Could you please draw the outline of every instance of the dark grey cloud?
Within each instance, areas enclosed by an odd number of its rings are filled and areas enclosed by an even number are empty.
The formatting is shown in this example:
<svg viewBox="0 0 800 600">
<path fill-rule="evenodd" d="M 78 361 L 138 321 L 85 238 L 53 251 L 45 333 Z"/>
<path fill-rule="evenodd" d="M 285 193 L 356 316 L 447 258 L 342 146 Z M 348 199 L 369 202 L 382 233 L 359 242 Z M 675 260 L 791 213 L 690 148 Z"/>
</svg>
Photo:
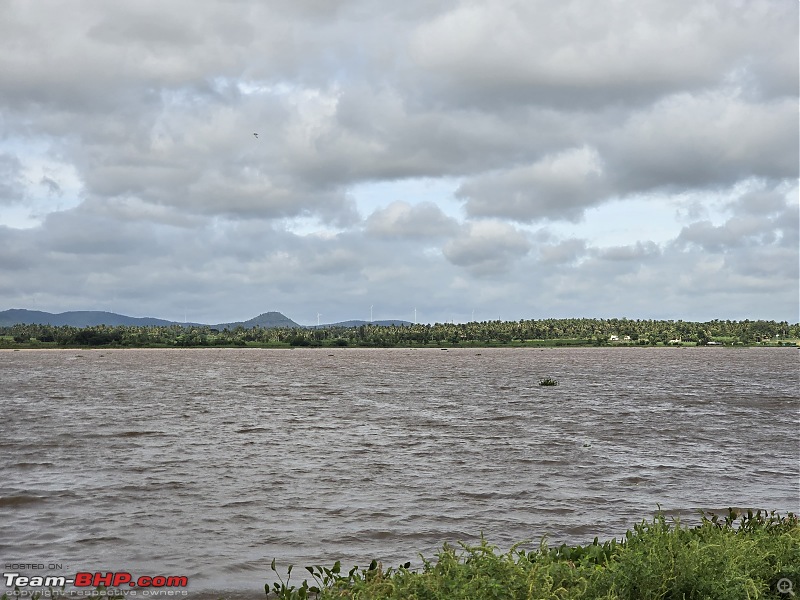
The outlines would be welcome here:
<svg viewBox="0 0 800 600">
<path fill-rule="evenodd" d="M 478 221 L 471 224 L 458 236 L 445 244 L 443 254 L 452 264 L 468 268 L 474 275 L 481 277 L 497 275 L 509 271 L 513 262 L 527 254 L 531 247 L 526 235 L 511 225 L 494 221 Z"/>
<path fill-rule="evenodd" d="M 797 188 L 791 189 L 784 195 L 777 190 L 766 187 L 761 187 L 746 192 L 729 202 L 728 206 L 735 213 L 719 225 L 715 225 L 709 220 L 696 221 L 683 228 L 675 241 L 676 246 L 684 249 L 692 245 L 711 253 L 726 253 L 739 249 L 758 249 L 762 251 L 776 247 L 796 249 L 800 222 L 798 218 Z"/>
<path fill-rule="evenodd" d="M 748 102 L 731 90 L 694 95 L 683 94 L 666 98 L 645 111 L 634 113 L 601 150 L 611 172 L 618 193 L 639 192 L 660 189 L 679 191 L 696 188 L 704 189 L 727 187 L 752 177 L 776 180 L 795 178 L 798 170 L 797 134 L 790 129 L 799 123 L 795 98 L 786 97 L 767 103 Z"/>
<path fill-rule="evenodd" d="M 384 208 L 375 211 L 365 221 L 366 232 L 370 235 L 378 238 L 433 239 L 451 236 L 458 233 L 459 229 L 458 223 L 454 218 L 446 216 L 436 205 L 430 202 L 425 202 L 415 205 L 402 201 L 395 201 Z"/>
<path fill-rule="evenodd" d="M 539 260 L 544 264 L 560 265 L 573 263 L 584 257 L 587 253 L 587 241 L 573 238 L 553 244 L 543 244 L 539 246 Z"/>
<path fill-rule="evenodd" d="M 578 1 L 561 2 L 556 5 L 546 2 L 460 3 L 419 27 L 412 39 L 410 52 L 420 67 L 436 76 L 437 91 L 452 101 L 494 105 L 511 102 L 542 103 L 558 106 L 585 107 L 608 103 L 642 103 L 686 89 L 697 90 L 715 86 L 727 80 L 740 78 L 766 95 L 793 95 L 796 91 L 796 54 L 788 42 L 796 35 L 796 7 L 769 1 L 736 3 L 709 1 L 691 4 L 654 2 L 622 3 L 599 7 Z M 773 32 L 773 36 L 760 35 L 765 30 Z"/>
<path fill-rule="evenodd" d="M 469 215 L 505 217 L 521 221 L 544 219 L 556 219 L 579 220 L 587 207 L 601 203 L 607 196 L 608 190 L 603 171 L 602 161 L 594 149 L 582 147 L 547 156 L 534 164 L 480 176 L 468 181 L 457 190 L 456 196 L 466 201 L 466 208 Z"/>
<path fill-rule="evenodd" d="M 333 3 L 329 6 L 238 3 L 117 4 L 97 10 L 67 11 L 59 4 L 42 16 L 13 1 L 5 5 L 5 43 L 0 89 L 10 109 L 65 145 L 91 196 L 127 196 L 209 214 L 278 217 L 312 213 L 352 221 L 351 208 L 343 200 L 342 187 L 365 180 L 448 175 L 469 176 L 460 193 L 470 214 L 527 220 L 546 218 L 580 219 L 586 207 L 603 203 L 610 197 L 653 190 L 727 185 L 746 176 L 788 177 L 797 170 L 795 87 L 786 84 L 777 94 L 762 71 L 782 69 L 780 81 L 797 80 L 788 8 L 776 2 L 747 2 L 735 16 L 720 2 L 705 2 L 690 8 L 645 1 L 632 10 L 622 3 L 602 12 L 573 1 L 554 6 L 519 2 L 419 5 L 386 11 L 369 2 Z M 583 182 L 553 178 L 552 162 L 588 148 L 606 169 Z M 556 89 L 590 104 L 585 110 L 564 110 L 564 101 L 550 103 L 534 94 L 514 94 L 520 86 L 536 90 Z M 498 99 L 497 105 L 462 105 L 470 90 Z M 253 129 L 262 132 L 257 153 L 242 143 Z M 455 85 L 456 98 L 431 83 L 431 78 Z M 406 49 L 409 61 L 390 59 Z M 649 90 L 642 99 L 635 89 Z"/>
<path fill-rule="evenodd" d="M 651 259 L 660 255 L 661 249 L 653 242 L 642 242 L 638 241 L 633 245 L 609 247 L 601 249 L 596 252 L 597 256 L 605 260 L 618 261 L 639 261 Z"/>
<path fill-rule="evenodd" d="M 20 202 L 25 197 L 24 188 L 24 184 L 23 165 L 19 158 L 11 154 L 0 154 L 0 205 L 6 205 Z"/>
<path fill-rule="evenodd" d="M 737 217 L 729 219 L 722 226 L 715 226 L 709 221 L 701 221 L 684 228 L 678 238 L 678 243 L 691 243 L 699 245 L 706 250 L 719 252 L 727 248 L 768 243 L 774 243 L 776 234 L 770 229 L 765 228 L 766 220 L 752 217 Z"/>
<path fill-rule="evenodd" d="M 0 280 L 2 287 L 0 293 L 9 298 L 13 296 L 26 275 L 26 270 L 39 262 L 35 248 L 30 245 L 30 236 L 24 231 L 0 225 L 0 264 L 4 268 L 0 270 Z"/>
<path fill-rule="evenodd" d="M 769 187 L 760 187 L 746 192 L 729 202 L 728 207 L 731 211 L 738 213 L 751 215 L 762 216 L 771 215 L 784 212 L 791 208 L 790 198 L 797 197 L 797 193 L 787 191 Z"/>
<path fill-rule="evenodd" d="M 0 9 L 0 304 L 48 309 L 117 308 L 172 318 L 194 311 L 196 320 L 225 321 L 281 307 L 300 321 L 353 317 L 350 306 L 381 304 L 384 317 L 409 317 L 414 306 L 434 320 L 483 313 L 490 317 L 601 315 L 703 317 L 724 306 L 727 317 L 796 315 L 796 293 L 780 290 L 763 299 L 777 277 L 797 288 L 798 68 L 798 4 L 779 0 L 664 2 L 653 0 L 596 5 L 583 2 L 416 0 L 390 5 L 372 0 L 214 1 L 206 0 L 83 2 L 79 11 L 64 2 L 9 0 Z M 660 240 L 643 239 L 635 224 L 609 247 L 594 233 L 627 226 L 602 220 L 602 209 L 621 199 L 634 203 L 672 203 L 678 216 Z M 454 197 L 421 199 L 390 194 L 359 205 L 354 189 L 420 178 L 453 180 Z"/>
<path fill-rule="evenodd" d="M 737 94 L 719 93 L 670 97 L 642 111 L 634 111 L 626 121 L 585 137 L 596 139 L 596 146 L 573 147 L 545 156 L 534 163 L 486 173 L 467 180 L 457 192 L 469 214 L 514 219 L 519 221 L 558 220 L 576 221 L 582 219 L 587 209 L 607 202 L 612 199 L 651 193 L 678 193 L 697 189 L 712 190 L 730 187 L 754 177 L 777 182 L 796 179 L 800 162 L 796 133 L 799 126 L 796 97 L 760 104 L 743 101 Z"/>
</svg>

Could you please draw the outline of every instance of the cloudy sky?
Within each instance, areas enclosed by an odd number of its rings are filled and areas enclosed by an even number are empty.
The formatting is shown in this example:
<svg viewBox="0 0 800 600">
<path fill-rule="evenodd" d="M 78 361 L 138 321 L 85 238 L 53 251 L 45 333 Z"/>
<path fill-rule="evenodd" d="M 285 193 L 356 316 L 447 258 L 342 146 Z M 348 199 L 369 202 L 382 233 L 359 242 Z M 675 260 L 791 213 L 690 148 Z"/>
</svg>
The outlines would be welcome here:
<svg viewBox="0 0 800 600">
<path fill-rule="evenodd" d="M 303 324 L 372 317 L 430 322 L 560 317 L 798 320 L 798 3 L 793 0 L 482 0 L 268 0 L 4 0 L 0 5 L 0 309 L 97 310 L 209 323 L 240 320 L 274 309 Z"/>
</svg>

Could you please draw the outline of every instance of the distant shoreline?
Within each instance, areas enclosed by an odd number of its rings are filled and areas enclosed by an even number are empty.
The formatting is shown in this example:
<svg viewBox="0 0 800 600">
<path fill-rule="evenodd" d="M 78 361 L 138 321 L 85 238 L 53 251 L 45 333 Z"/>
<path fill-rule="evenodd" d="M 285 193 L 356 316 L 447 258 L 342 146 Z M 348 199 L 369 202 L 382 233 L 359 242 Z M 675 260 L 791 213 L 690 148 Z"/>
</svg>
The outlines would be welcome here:
<svg viewBox="0 0 800 600">
<path fill-rule="evenodd" d="M 381 325 L 365 323 L 359 325 L 307 327 L 270 326 L 264 323 L 223 327 L 180 325 L 98 325 L 79 327 L 70 325 L 22 324 L 0 326 L 0 348 L 138 348 L 242 347 L 278 348 L 301 347 L 338 348 L 344 347 L 477 348 L 504 347 L 552 347 L 767 346 L 797 346 L 800 335 L 800 324 L 770 321 L 713 321 L 703 322 L 614 319 L 555 319 L 454 323 Z"/>
<path fill-rule="evenodd" d="M 745 344 L 708 346 L 692 344 L 676 345 L 644 345 L 626 344 L 598 346 L 594 344 L 548 344 L 466 345 L 407 345 L 385 346 L 295 346 L 287 345 L 207 346 L 78 346 L 29 345 L 0 346 L 0 352 L 19 352 L 46 351 L 51 352 L 74 351 L 120 351 L 165 350 L 292 350 L 302 349 L 321 352 L 327 351 L 370 350 L 462 350 L 467 351 L 501 349 L 570 349 L 574 348 L 587 349 L 666 349 L 706 348 L 713 349 L 744 349 L 761 348 L 784 349 L 800 348 L 800 342 L 777 344 Z"/>
</svg>

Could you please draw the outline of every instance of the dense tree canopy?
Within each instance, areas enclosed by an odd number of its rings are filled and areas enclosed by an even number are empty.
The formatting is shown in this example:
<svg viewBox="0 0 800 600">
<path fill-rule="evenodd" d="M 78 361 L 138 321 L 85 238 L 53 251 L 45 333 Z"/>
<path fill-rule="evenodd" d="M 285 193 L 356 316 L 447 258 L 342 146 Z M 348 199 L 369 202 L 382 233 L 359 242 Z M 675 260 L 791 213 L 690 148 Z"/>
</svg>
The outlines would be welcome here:
<svg viewBox="0 0 800 600">
<path fill-rule="evenodd" d="M 205 326 L 98 326 L 82 328 L 63 326 L 21 324 L 0 328 L 0 344 L 6 347 L 22 345 L 66 347 L 83 346 L 146 347 L 261 346 L 354 346 L 377 347 L 440 345 L 535 345 L 539 343 L 550 345 L 596 345 L 615 344 L 648 345 L 676 343 L 706 344 L 710 342 L 725 344 L 783 343 L 800 338 L 800 325 L 786 322 L 716 320 L 707 322 L 578 318 L 508 321 L 489 321 L 458 324 L 448 323 L 382 326 L 367 324 L 356 327 L 284 328 L 241 328 L 218 330 Z"/>
</svg>

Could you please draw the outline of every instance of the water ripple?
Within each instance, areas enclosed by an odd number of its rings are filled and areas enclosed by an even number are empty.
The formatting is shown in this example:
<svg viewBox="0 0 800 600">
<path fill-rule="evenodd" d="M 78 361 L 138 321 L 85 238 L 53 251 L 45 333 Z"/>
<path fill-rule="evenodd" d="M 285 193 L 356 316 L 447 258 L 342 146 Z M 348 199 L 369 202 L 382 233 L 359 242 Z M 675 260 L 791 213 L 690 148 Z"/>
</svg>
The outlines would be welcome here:
<svg viewBox="0 0 800 600">
<path fill-rule="evenodd" d="M 509 544 L 522 540 L 579 543 L 620 534 L 661 507 L 683 518 L 696 518 L 701 507 L 743 506 L 798 511 L 797 414 L 798 406 L 797 353 L 774 350 L 573 349 L 389 350 L 184 350 L 3 352 L 0 367 L 4 421 L 0 458 L 4 486 L 0 502 L 0 549 L 7 560 L 49 561 L 56 546 L 60 561 L 85 570 L 189 573 L 195 590 L 261 590 L 273 556 L 282 564 L 368 564 L 373 557 L 389 565 L 434 555 L 443 542 L 475 541 L 482 531 L 492 543 Z M 560 380 L 558 387 L 537 386 L 544 375 Z"/>
</svg>

